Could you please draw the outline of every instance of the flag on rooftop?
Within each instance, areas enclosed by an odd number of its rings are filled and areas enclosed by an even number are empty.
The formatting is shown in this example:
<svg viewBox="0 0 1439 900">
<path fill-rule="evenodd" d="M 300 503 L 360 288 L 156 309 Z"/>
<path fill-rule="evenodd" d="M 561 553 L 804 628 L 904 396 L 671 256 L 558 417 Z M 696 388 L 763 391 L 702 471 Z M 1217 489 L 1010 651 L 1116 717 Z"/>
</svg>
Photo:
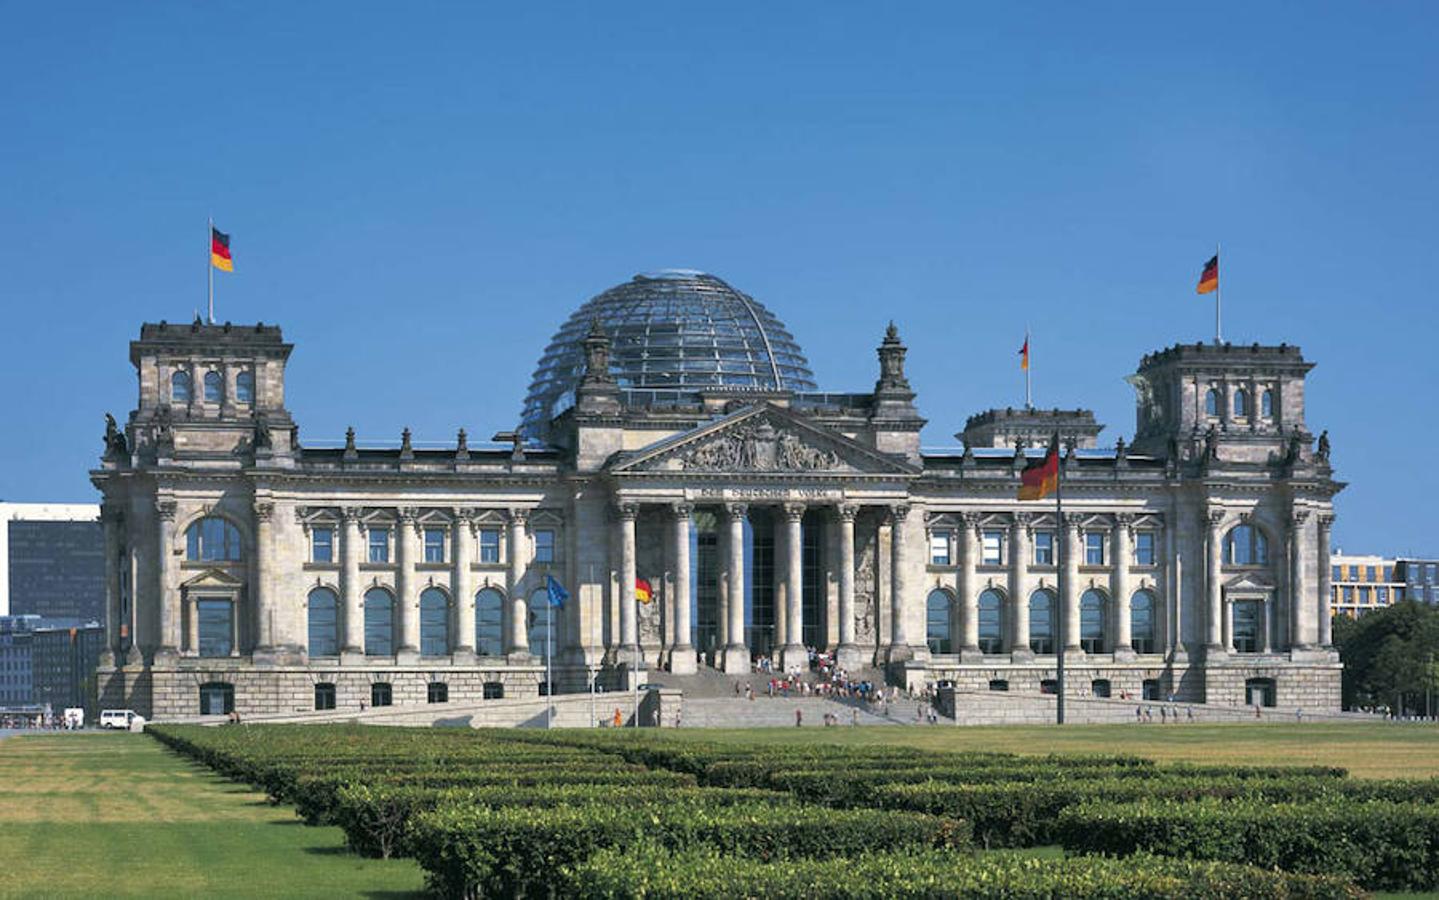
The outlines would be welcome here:
<svg viewBox="0 0 1439 900">
<path fill-rule="evenodd" d="M 233 272 L 233 264 L 230 249 L 230 235 L 221 232 L 211 225 L 211 263 L 213 267 L 228 272 Z"/>
<path fill-rule="evenodd" d="M 1021 370 L 1026 371 L 1029 369 L 1029 358 L 1030 354 L 1029 347 L 1029 337 L 1027 333 L 1023 344 L 1019 351 L 1021 358 Z"/>
<path fill-rule="evenodd" d="M 1216 253 L 1204 266 L 1197 287 L 1197 293 L 1202 294 L 1213 292 L 1218 289 L 1219 281 L 1219 258 Z"/>
<path fill-rule="evenodd" d="M 1057 490 L 1059 474 L 1059 439 L 1057 431 L 1053 437 L 1049 448 L 1043 460 L 1028 463 L 1021 474 L 1021 485 L 1018 500 L 1040 500 Z"/>
</svg>

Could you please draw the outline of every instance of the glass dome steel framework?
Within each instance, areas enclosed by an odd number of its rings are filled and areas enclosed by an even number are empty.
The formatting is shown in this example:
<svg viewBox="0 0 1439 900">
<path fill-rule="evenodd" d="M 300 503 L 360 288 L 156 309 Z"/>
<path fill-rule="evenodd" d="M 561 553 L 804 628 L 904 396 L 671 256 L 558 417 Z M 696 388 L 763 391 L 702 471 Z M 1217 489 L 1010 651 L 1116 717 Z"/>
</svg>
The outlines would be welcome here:
<svg viewBox="0 0 1439 900">
<path fill-rule="evenodd" d="M 584 356 L 579 342 L 597 319 L 612 342 L 610 369 L 622 390 L 651 390 L 688 394 L 714 387 L 763 390 L 816 391 L 814 377 L 801 349 L 779 319 L 759 302 L 712 275 L 689 270 L 668 270 L 637 276 L 594 297 L 578 309 L 556 333 L 537 365 L 522 413 L 521 432 L 530 438 L 543 438 L 550 419 L 573 405 L 575 389 L 583 373 Z"/>
</svg>

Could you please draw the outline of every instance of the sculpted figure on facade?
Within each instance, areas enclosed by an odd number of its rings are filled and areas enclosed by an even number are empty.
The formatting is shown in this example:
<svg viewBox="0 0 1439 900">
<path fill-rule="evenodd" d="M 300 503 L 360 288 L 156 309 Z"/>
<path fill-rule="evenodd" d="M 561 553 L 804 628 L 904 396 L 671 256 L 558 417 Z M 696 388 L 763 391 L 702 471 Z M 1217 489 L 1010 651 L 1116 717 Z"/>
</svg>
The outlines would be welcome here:
<svg viewBox="0 0 1439 900">
<path fill-rule="evenodd" d="M 679 456 L 681 467 L 688 470 L 737 471 L 831 471 L 841 468 L 841 459 L 837 453 L 808 444 L 791 430 L 775 428 L 766 421 L 755 426 L 747 423 L 702 443 Z"/>
</svg>

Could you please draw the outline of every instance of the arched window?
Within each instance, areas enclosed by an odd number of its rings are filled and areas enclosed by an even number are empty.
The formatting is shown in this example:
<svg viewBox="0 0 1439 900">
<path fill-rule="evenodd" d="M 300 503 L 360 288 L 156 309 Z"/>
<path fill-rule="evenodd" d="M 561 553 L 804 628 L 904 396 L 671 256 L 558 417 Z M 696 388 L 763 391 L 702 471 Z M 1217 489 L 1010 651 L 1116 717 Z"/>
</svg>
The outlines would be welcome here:
<svg viewBox="0 0 1439 900">
<path fill-rule="evenodd" d="M 946 591 L 937 589 L 930 592 L 927 599 L 927 623 L 926 628 L 927 642 L 931 653 L 940 654 L 952 653 L 951 613 L 952 601 L 950 596 Z"/>
<path fill-rule="evenodd" d="M 1224 560 L 1226 564 L 1238 566 L 1268 565 L 1268 545 L 1267 538 L 1261 530 L 1251 525 L 1242 524 L 1230 529 L 1224 540 Z"/>
<path fill-rule="evenodd" d="M 1001 653 L 1003 644 L 1003 617 L 1002 613 L 1003 603 L 1003 596 L 997 591 L 990 589 L 982 592 L 978 600 L 978 639 L 981 651 L 985 653 Z"/>
<path fill-rule="evenodd" d="M 483 656 L 500 656 L 503 652 L 503 638 L 502 625 L 503 595 L 494 588 L 488 587 L 479 591 L 475 597 L 476 611 L 476 623 L 475 646 L 477 654 Z"/>
<path fill-rule="evenodd" d="M 174 373 L 171 379 L 171 403 L 176 404 L 188 404 L 191 400 L 191 379 L 188 373 L 182 370 Z"/>
<path fill-rule="evenodd" d="M 1261 414 L 1263 417 L 1270 418 L 1274 416 L 1274 398 L 1273 391 L 1266 389 L 1261 396 Z"/>
<path fill-rule="evenodd" d="M 235 392 L 237 402 L 245 404 L 253 404 L 254 392 L 254 374 L 248 370 L 244 370 L 237 375 Z"/>
<path fill-rule="evenodd" d="M 539 588 L 530 595 L 528 606 L 529 638 L 529 650 L 531 655 L 541 660 L 546 659 L 547 649 L 552 652 L 555 648 L 555 635 L 551 635 L 552 615 L 553 611 L 548 599 L 548 591 L 544 588 Z"/>
<path fill-rule="evenodd" d="M 220 403 L 223 399 L 223 378 L 219 372 L 212 370 L 206 373 L 203 380 L 204 388 L 204 398 L 207 403 Z"/>
<path fill-rule="evenodd" d="M 449 653 L 449 605 L 447 595 L 438 588 L 430 587 L 421 592 L 420 599 L 420 644 L 421 654 L 425 656 L 441 656 Z"/>
<path fill-rule="evenodd" d="M 1105 630 L 1105 609 L 1106 597 L 1098 591 L 1092 589 L 1084 592 L 1080 600 L 1080 647 L 1087 653 L 1103 653 L 1106 639 Z"/>
<path fill-rule="evenodd" d="M 237 527 L 226 519 L 215 516 L 209 516 L 195 521 L 186 530 L 186 558 L 190 561 L 240 561 L 242 557 L 242 547 L 240 533 Z"/>
<path fill-rule="evenodd" d="M 1234 395 L 1233 408 L 1235 417 L 1247 417 L 1249 414 L 1249 395 L 1247 391 L 1243 389 L 1238 389 Z"/>
<path fill-rule="evenodd" d="M 1206 394 L 1205 407 L 1206 415 L 1216 417 L 1220 415 L 1220 401 L 1218 389 L 1210 388 Z"/>
<path fill-rule="evenodd" d="M 307 598 L 308 638 L 308 652 L 311 657 L 338 655 L 338 598 L 333 590 L 320 587 L 310 591 Z"/>
<path fill-rule="evenodd" d="M 234 711 L 234 688 L 230 683 L 222 682 L 207 682 L 200 685 L 199 692 L 200 715 L 225 715 Z"/>
<path fill-rule="evenodd" d="M 364 651 L 367 656 L 394 656 L 394 601 L 390 593 L 383 588 L 375 587 L 367 591 L 364 596 L 364 626 L 365 630 Z"/>
<path fill-rule="evenodd" d="M 1051 654 L 1055 652 L 1054 643 L 1054 597 L 1049 591 L 1039 590 L 1033 593 L 1029 600 L 1029 646 L 1033 652 L 1041 654 Z"/>
<path fill-rule="evenodd" d="M 1152 593 L 1141 589 L 1132 595 L 1130 607 L 1132 649 L 1137 653 L 1155 653 L 1155 599 Z"/>
</svg>

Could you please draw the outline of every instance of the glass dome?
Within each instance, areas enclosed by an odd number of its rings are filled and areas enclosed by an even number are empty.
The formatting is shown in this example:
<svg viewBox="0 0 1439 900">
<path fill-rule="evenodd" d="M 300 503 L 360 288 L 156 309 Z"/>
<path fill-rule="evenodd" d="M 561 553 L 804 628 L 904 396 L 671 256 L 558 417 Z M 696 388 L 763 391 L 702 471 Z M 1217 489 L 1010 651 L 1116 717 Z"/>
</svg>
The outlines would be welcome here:
<svg viewBox="0 0 1439 900">
<path fill-rule="evenodd" d="M 583 373 L 584 357 L 579 343 L 596 318 L 612 341 L 610 369 L 622 390 L 645 389 L 689 393 L 712 387 L 816 391 L 815 379 L 799 346 L 781 322 L 760 303 L 711 274 L 677 269 L 643 274 L 598 295 L 580 307 L 556 333 L 538 363 L 523 409 L 521 428 L 528 437 L 542 437 L 551 418 L 573 405 L 574 391 Z"/>
</svg>

